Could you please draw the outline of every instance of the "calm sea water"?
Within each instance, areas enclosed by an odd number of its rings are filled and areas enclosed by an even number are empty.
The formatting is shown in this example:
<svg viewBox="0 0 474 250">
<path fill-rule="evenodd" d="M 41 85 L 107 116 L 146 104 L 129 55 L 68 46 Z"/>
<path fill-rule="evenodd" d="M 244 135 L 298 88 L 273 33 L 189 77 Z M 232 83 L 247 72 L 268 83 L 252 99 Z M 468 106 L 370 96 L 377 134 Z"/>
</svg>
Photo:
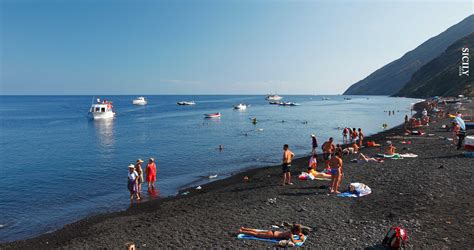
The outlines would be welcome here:
<svg viewBox="0 0 474 250">
<path fill-rule="evenodd" d="M 284 107 L 269 105 L 262 96 L 148 96 L 149 106 L 132 106 L 131 101 L 135 96 L 107 96 L 113 103 L 118 116 L 112 121 L 93 121 L 86 118 L 93 96 L 0 96 L 0 155 L 2 162 L 0 184 L 0 241 L 8 241 L 30 237 L 57 229 L 66 224 L 93 214 L 126 209 L 130 204 L 126 186 L 127 166 L 138 158 L 147 159 L 152 156 L 157 160 L 159 197 L 175 195 L 178 189 L 208 181 L 206 176 L 216 174 L 221 178 L 246 168 L 277 164 L 280 160 L 282 144 L 288 143 L 298 157 L 310 153 L 310 133 L 316 133 L 320 142 L 332 136 L 341 141 L 341 131 L 336 128 L 346 126 L 363 128 L 367 135 L 380 131 L 384 122 L 390 127 L 401 123 L 405 114 L 410 113 L 410 104 L 417 100 L 402 98 L 352 96 L 352 100 L 344 100 L 342 96 L 330 96 L 331 100 L 322 100 L 322 96 L 286 96 L 285 99 L 300 103 L 299 107 Z M 203 119 L 203 113 L 222 112 L 222 118 L 217 120 Z M 245 111 L 232 110 L 232 105 L 242 102 L 252 105 Z M 194 106 L 177 106 L 176 101 L 193 100 L 198 104 Z M 396 110 L 395 115 L 390 116 L 383 110 Z M 255 126 L 249 120 L 257 116 L 258 122 Z M 226 148 L 221 153 L 218 149 L 220 143 Z"/>
</svg>

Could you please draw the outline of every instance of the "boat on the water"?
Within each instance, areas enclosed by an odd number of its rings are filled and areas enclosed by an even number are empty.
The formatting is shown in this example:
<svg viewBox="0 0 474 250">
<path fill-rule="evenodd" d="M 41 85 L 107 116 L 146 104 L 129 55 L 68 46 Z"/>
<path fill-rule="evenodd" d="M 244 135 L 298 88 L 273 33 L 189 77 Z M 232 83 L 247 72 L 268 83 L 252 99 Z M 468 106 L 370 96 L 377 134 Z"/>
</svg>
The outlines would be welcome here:
<svg viewBox="0 0 474 250">
<path fill-rule="evenodd" d="M 205 114 L 204 113 L 205 118 L 220 118 L 221 116 L 222 115 L 218 112 L 219 113 Z"/>
<path fill-rule="evenodd" d="M 136 98 L 132 101 L 133 106 L 134 105 L 146 105 L 147 103 L 147 101 L 145 97 L 141 96 Z"/>
<path fill-rule="evenodd" d="M 238 105 L 234 105 L 234 106 L 233 108 L 237 110 L 246 110 L 247 106 L 247 105 L 243 103 L 239 103 Z"/>
<path fill-rule="evenodd" d="M 176 103 L 179 105 L 193 105 L 197 104 L 193 101 L 181 101 Z"/>
<path fill-rule="evenodd" d="M 274 94 L 275 95 L 268 95 L 266 98 L 266 100 L 273 101 L 278 101 L 282 99 L 284 97 L 282 97 L 278 95 Z"/>
<path fill-rule="evenodd" d="M 107 119 L 111 119 L 115 117 L 115 113 L 113 110 L 113 106 L 112 102 L 105 100 L 101 101 L 100 99 L 97 99 L 97 102 L 92 104 L 90 109 L 89 112 L 90 117 L 95 120 Z"/>
<path fill-rule="evenodd" d="M 278 104 L 281 106 L 300 106 L 300 104 L 288 101 L 289 102 L 282 102 Z"/>
</svg>

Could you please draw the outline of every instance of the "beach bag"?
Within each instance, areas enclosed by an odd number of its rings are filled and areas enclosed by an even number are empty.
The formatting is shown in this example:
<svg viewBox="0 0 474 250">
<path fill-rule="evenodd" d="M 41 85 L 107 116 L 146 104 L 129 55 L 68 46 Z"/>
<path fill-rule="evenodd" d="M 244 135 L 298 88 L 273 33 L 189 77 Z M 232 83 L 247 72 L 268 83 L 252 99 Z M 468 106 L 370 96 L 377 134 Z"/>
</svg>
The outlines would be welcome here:
<svg viewBox="0 0 474 250">
<path fill-rule="evenodd" d="M 392 226 L 386 235 L 382 242 L 382 245 L 391 249 L 397 249 L 404 248 L 406 244 L 407 240 L 407 237 L 406 230 L 402 228 L 396 226 Z"/>
</svg>

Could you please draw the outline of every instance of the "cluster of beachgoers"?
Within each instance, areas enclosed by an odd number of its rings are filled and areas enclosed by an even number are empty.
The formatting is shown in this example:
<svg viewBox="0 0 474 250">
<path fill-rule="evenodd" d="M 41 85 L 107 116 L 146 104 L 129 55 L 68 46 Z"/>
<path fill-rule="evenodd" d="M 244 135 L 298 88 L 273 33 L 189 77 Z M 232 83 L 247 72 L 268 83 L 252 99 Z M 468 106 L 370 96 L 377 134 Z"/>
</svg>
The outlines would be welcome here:
<svg viewBox="0 0 474 250">
<path fill-rule="evenodd" d="M 473 195 L 470 186 L 474 159 L 465 157 L 460 149 L 466 149 L 463 144 L 466 133 L 466 122 L 472 114 L 472 103 L 466 101 L 462 107 L 446 103 L 439 99 L 430 99 L 416 105 L 416 115 L 400 117 L 401 125 L 372 136 L 366 136 L 361 128 L 342 128 L 342 145 L 335 144 L 332 137 L 319 146 L 316 134 L 311 135 L 311 155 L 300 158 L 296 158 L 289 145 L 284 145 L 281 165 L 249 170 L 203 185 L 200 189 L 190 188 L 181 191 L 176 197 L 160 199 L 131 206 L 127 211 L 108 215 L 98 215 L 67 226 L 59 231 L 30 240 L 15 242 L 6 245 L 20 248 L 37 247 L 80 247 L 84 248 L 157 247 L 222 247 L 257 248 L 270 247 L 269 243 L 282 246 L 332 247 L 336 246 L 355 247 L 380 247 L 385 234 L 390 227 L 395 225 L 404 229 L 399 231 L 408 236 L 407 246 L 413 247 L 460 248 L 473 243 L 470 221 L 470 201 Z M 148 181 L 148 189 L 153 189 L 153 183 L 156 179 L 156 165 L 151 158 L 143 172 L 140 159 L 129 167 L 129 187 L 131 199 L 140 199 L 141 182 Z"/>
<path fill-rule="evenodd" d="M 145 174 L 146 178 L 144 178 L 144 172 L 142 166 L 144 162 L 142 159 L 138 159 L 135 164 L 130 164 L 128 167 L 129 170 L 128 175 L 128 179 L 127 186 L 130 193 L 130 199 L 132 202 L 135 198 L 137 201 L 142 199 L 142 185 L 144 182 L 146 180 L 147 184 L 148 192 L 153 193 L 156 189 L 155 184 L 156 180 L 157 170 L 154 158 L 149 158 L 147 165 L 145 169 Z"/>
</svg>

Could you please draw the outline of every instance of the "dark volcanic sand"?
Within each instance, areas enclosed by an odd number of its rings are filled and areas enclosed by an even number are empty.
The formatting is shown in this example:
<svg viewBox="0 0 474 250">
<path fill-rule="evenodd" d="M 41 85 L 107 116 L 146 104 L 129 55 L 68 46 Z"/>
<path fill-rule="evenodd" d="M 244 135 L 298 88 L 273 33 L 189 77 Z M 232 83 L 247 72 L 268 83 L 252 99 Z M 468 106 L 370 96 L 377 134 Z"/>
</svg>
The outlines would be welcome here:
<svg viewBox="0 0 474 250">
<path fill-rule="evenodd" d="M 191 195 L 143 203 L 126 211 L 96 216 L 79 221 L 50 234 L 46 234 L 33 239 L 3 244 L 0 248 L 123 248 L 126 242 L 134 242 L 138 248 L 177 247 L 239 247 L 271 247 L 271 244 L 257 241 L 237 240 L 235 236 L 240 226 L 265 229 L 284 221 L 300 223 L 314 228 L 304 246 L 309 247 L 378 247 L 390 225 L 401 225 L 407 229 L 409 236 L 409 245 L 413 247 L 460 248 L 471 248 L 474 244 L 473 233 L 474 217 L 471 208 L 474 195 L 472 187 L 474 159 L 463 157 L 460 152 L 439 136 L 449 137 L 450 133 L 442 132 L 439 127 L 450 122 L 446 119 L 441 119 L 426 129 L 427 134 L 434 132 L 435 136 L 413 137 L 413 145 L 401 144 L 401 140 L 386 138 L 391 136 L 402 135 L 402 128 L 398 127 L 371 137 L 384 145 L 387 140 L 394 142 L 399 152 L 412 152 L 420 157 L 400 160 L 387 160 L 383 163 L 352 163 L 348 161 L 355 156 L 344 156 L 344 177 L 342 187 L 346 187 L 351 182 L 361 182 L 370 186 L 373 191 L 371 195 L 359 198 L 341 198 L 328 194 L 326 188 L 328 181 L 299 181 L 296 176 L 307 166 L 307 157 L 296 160 L 293 165 L 293 186 L 281 186 L 280 166 L 252 170 L 204 186 L 201 191 L 191 190 Z M 363 154 L 371 155 L 377 153 L 377 148 L 362 149 Z M 277 198 L 276 204 L 268 204 L 268 198 Z M 250 182 L 243 182 L 243 176 L 250 176 Z M 472 104 L 465 113 L 473 113 Z"/>
</svg>

